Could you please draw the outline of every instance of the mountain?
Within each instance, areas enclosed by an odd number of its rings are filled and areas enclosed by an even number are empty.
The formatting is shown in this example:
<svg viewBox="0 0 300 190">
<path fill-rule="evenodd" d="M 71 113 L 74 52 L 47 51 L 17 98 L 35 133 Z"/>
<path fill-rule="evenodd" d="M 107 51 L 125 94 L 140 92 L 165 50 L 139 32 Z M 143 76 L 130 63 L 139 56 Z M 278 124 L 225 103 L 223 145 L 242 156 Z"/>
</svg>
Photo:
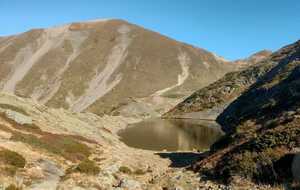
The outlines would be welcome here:
<svg viewBox="0 0 300 190">
<path fill-rule="evenodd" d="M 217 176 L 222 176 L 223 180 L 228 182 L 234 180 L 238 176 L 244 177 L 260 183 L 275 184 L 289 184 L 300 179 L 299 161 L 300 133 L 300 87 L 300 41 L 297 42 L 281 49 L 271 55 L 270 60 L 274 62 L 274 66 L 246 91 L 234 101 L 218 116 L 217 121 L 221 124 L 227 135 L 218 142 L 213 145 L 211 155 L 207 157 L 194 166 L 194 170 L 209 171 L 210 175 Z"/>
<path fill-rule="evenodd" d="M 5 92 L 12 93 L 22 97 L 29 97 L 51 107 L 58 108 L 62 107 L 76 112 L 89 111 L 99 114 L 107 113 L 116 115 L 127 111 L 127 114 L 131 114 L 133 109 L 137 112 L 159 112 L 166 106 L 163 104 L 173 105 L 181 98 L 188 95 L 199 87 L 203 87 L 223 76 L 227 72 L 236 69 L 234 65 L 203 49 L 197 48 L 171 39 L 155 32 L 150 31 L 122 20 L 98 20 L 64 25 L 47 29 L 36 29 L 17 35 L 0 38 L 0 89 Z"/>
<path fill-rule="evenodd" d="M 233 62 L 235 64 L 239 65 L 241 68 L 253 65 L 264 60 L 272 54 L 272 52 L 268 50 L 263 50 L 258 52 L 257 52 L 245 59 L 240 59 Z"/>
<path fill-rule="evenodd" d="M 195 92 L 173 108 L 163 115 L 163 117 L 174 118 L 191 118 L 215 120 L 220 113 L 234 100 L 246 90 L 262 76 L 269 71 L 272 67 L 276 65 L 270 56 L 270 52 L 265 50 L 254 54 L 247 58 L 243 60 L 236 61 L 233 63 L 239 67 L 239 70 L 227 73 L 225 76 L 213 83 Z"/>
</svg>

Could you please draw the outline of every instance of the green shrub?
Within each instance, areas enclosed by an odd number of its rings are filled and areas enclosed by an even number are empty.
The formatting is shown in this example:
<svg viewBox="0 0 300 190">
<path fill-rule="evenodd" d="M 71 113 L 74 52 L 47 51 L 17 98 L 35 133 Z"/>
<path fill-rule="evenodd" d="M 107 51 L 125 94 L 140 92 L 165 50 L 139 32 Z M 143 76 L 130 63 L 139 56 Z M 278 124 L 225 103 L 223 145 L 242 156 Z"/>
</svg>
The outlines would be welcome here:
<svg viewBox="0 0 300 190">
<path fill-rule="evenodd" d="M 241 154 L 236 157 L 236 162 L 238 169 L 244 177 L 247 177 L 252 178 L 257 172 L 257 167 L 255 162 L 254 157 L 251 152 L 247 151 L 245 151 L 245 152 Z"/>
<path fill-rule="evenodd" d="M 145 171 L 141 169 L 138 169 L 134 171 L 134 174 L 137 175 L 142 175 L 146 174 L 146 171 Z"/>
<path fill-rule="evenodd" d="M 100 172 L 100 168 L 97 166 L 96 162 L 92 161 L 88 159 L 86 159 L 84 160 L 77 165 L 76 167 L 71 167 L 73 168 L 68 169 L 66 173 L 68 174 L 76 172 L 83 173 L 90 175 L 96 175 Z"/>
<path fill-rule="evenodd" d="M 41 130 L 37 125 L 33 124 L 24 124 L 22 125 L 23 129 L 33 131 L 41 132 Z"/>
<path fill-rule="evenodd" d="M 4 109 L 8 109 L 19 113 L 24 115 L 29 116 L 27 112 L 26 112 L 22 109 L 18 107 L 12 105 L 6 104 L 4 104 L 0 103 L 0 108 Z"/>
<path fill-rule="evenodd" d="M 183 95 L 179 94 L 173 94 L 169 93 L 171 94 L 163 94 L 162 97 L 169 98 L 174 98 L 174 99 L 183 97 Z"/>
<path fill-rule="evenodd" d="M 90 154 L 90 148 L 86 145 L 82 143 L 79 142 L 73 138 L 68 136 L 52 134 L 46 134 L 40 138 L 30 134 L 15 133 L 12 137 L 12 140 L 17 141 L 19 141 L 30 145 L 36 148 L 40 148 L 55 154 L 62 156 L 66 159 L 73 161 L 86 159 Z"/>
<path fill-rule="evenodd" d="M 4 162 L 2 163 L 13 166 L 17 168 L 24 168 L 24 167 L 26 163 L 26 161 L 24 157 L 17 153 L 9 150 L 1 150 L 0 153 L 0 162 Z"/>
<path fill-rule="evenodd" d="M 4 189 L 6 190 L 22 190 L 22 188 L 15 186 L 17 185 L 12 184 L 10 185 L 9 186 Z"/>
<path fill-rule="evenodd" d="M 66 158 L 72 160 L 81 160 L 85 159 L 91 154 L 90 152 L 90 148 L 85 144 L 79 142 L 70 137 L 61 136 L 57 138 L 49 138 L 52 140 L 49 142 L 54 142 L 53 144 L 55 145 L 52 145 L 61 149 L 60 153 Z M 47 138 L 43 139 L 46 140 Z"/>
<path fill-rule="evenodd" d="M 120 172 L 127 174 L 131 174 L 132 173 L 131 169 L 126 166 L 121 166 L 119 169 Z"/>
</svg>

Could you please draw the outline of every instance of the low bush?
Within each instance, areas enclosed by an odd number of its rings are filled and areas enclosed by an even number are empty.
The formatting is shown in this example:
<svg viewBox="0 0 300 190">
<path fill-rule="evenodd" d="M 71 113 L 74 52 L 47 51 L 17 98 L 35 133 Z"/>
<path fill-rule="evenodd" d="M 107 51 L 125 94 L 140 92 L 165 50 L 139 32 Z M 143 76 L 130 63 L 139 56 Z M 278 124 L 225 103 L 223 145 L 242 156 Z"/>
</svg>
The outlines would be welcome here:
<svg viewBox="0 0 300 190">
<path fill-rule="evenodd" d="M 17 185 L 12 184 L 10 185 L 9 186 L 4 189 L 6 190 L 22 190 L 22 188 L 15 186 Z"/>
<path fill-rule="evenodd" d="M 2 162 L 4 164 L 13 166 L 17 168 L 23 168 L 25 167 L 26 161 L 24 157 L 17 153 L 9 150 L 4 149 L 6 150 L 1 150 L 0 153 L 0 162 Z"/>
<path fill-rule="evenodd" d="M 96 175 L 100 172 L 100 168 L 97 166 L 96 162 L 93 161 L 88 159 L 86 159 L 82 161 L 75 167 L 71 167 L 73 168 L 68 169 L 66 173 L 68 174 L 76 172 L 83 173 L 90 175 Z"/>
<path fill-rule="evenodd" d="M 15 133 L 13 135 L 11 139 L 15 141 L 19 141 L 28 144 L 33 147 L 43 149 L 50 152 L 50 153 L 57 154 L 64 157 L 66 159 L 73 161 L 86 159 L 91 153 L 90 152 L 90 148 L 85 144 L 79 142 L 73 138 L 68 136 L 62 135 L 50 134 L 46 134 L 43 136 L 39 138 L 34 135 L 29 134 Z"/>
<path fill-rule="evenodd" d="M 121 166 L 119 169 L 120 172 L 127 174 L 131 174 L 132 173 L 131 169 L 126 166 Z"/>
<path fill-rule="evenodd" d="M 24 115 L 28 116 L 28 113 L 22 109 L 18 107 L 8 104 L 4 104 L 0 103 L 0 108 L 5 109 L 9 109 L 9 110 L 17 112 Z"/>
<path fill-rule="evenodd" d="M 138 169 L 134 171 L 134 174 L 137 175 L 142 175 L 146 174 L 146 171 L 145 171 L 141 169 Z"/>
</svg>

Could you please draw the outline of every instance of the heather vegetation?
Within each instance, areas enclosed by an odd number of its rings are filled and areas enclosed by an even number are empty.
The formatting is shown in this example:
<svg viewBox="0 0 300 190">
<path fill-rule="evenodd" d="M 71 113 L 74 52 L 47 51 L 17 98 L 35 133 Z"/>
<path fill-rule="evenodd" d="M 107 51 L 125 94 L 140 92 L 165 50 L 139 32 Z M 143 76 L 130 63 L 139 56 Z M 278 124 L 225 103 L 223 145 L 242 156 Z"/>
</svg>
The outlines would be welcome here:
<svg viewBox="0 0 300 190">
<path fill-rule="evenodd" d="M 100 171 L 100 169 L 95 161 L 90 160 L 86 158 L 86 159 L 83 160 L 77 165 L 68 169 L 66 173 L 69 174 L 78 172 L 80 173 L 84 173 L 90 175 L 97 175 Z"/>
<path fill-rule="evenodd" d="M 17 153 L 6 149 L 2 149 L 1 151 L 0 149 L 0 167 L 6 174 L 11 176 L 15 175 L 18 169 L 26 167 L 25 166 L 26 162 L 25 158 L 21 155 Z"/>
<path fill-rule="evenodd" d="M 0 109 L 8 110 L 6 109 L 10 110 L 20 113 L 27 116 L 29 114 L 25 111 L 23 111 L 25 110 L 19 107 L 13 106 L 14 105 L 0 103 Z"/>
<path fill-rule="evenodd" d="M 48 134 L 41 137 L 39 137 L 30 134 L 14 133 L 14 134 L 11 139 L 11 140 L 25 143 L 35 148 L 38 148 L 54 154 L 60 155 L 66 159 L 74 161 L 79 160 L 83 160 L 87 158 L 91 153 L 89 147 L 83 143 L 82 143 L 71 137 L 66 136 L 62 135 Z"/>
</svg>

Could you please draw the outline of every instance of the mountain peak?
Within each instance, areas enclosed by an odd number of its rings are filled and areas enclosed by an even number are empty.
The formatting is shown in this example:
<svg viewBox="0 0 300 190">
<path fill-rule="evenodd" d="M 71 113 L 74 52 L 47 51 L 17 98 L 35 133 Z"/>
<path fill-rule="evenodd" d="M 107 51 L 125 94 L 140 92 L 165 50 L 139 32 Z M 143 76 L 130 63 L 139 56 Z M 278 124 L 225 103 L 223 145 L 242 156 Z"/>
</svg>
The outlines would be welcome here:
<svg viewBox="0 0 300 190">
<path fill-rule="evenodd" d="M 226 64 L 215 55 L 207 51 L 177 41 L 157 33 L 119 19 L 101 19 L 88 21 L 71 23 L 46 29 L 34 30 L 0 41 L 0 56 L 2 60 L 0 67 L 0 90 L 14 93 L 21 96 L 30 97 L 40 102 L 53 107 L 61 107 L 76 111 L 90 111 L 96 113 L 108 113 L 127 102 L 130 97 L 140 99 L 157 97 L 162 98 L 166 96 L 177 97 L 172 99 L 173 104 L 180 98 L 186 95 L 200 86 L 204 86 L 216 80 L 235 67 L 231 64 Z"/>
</svg>

